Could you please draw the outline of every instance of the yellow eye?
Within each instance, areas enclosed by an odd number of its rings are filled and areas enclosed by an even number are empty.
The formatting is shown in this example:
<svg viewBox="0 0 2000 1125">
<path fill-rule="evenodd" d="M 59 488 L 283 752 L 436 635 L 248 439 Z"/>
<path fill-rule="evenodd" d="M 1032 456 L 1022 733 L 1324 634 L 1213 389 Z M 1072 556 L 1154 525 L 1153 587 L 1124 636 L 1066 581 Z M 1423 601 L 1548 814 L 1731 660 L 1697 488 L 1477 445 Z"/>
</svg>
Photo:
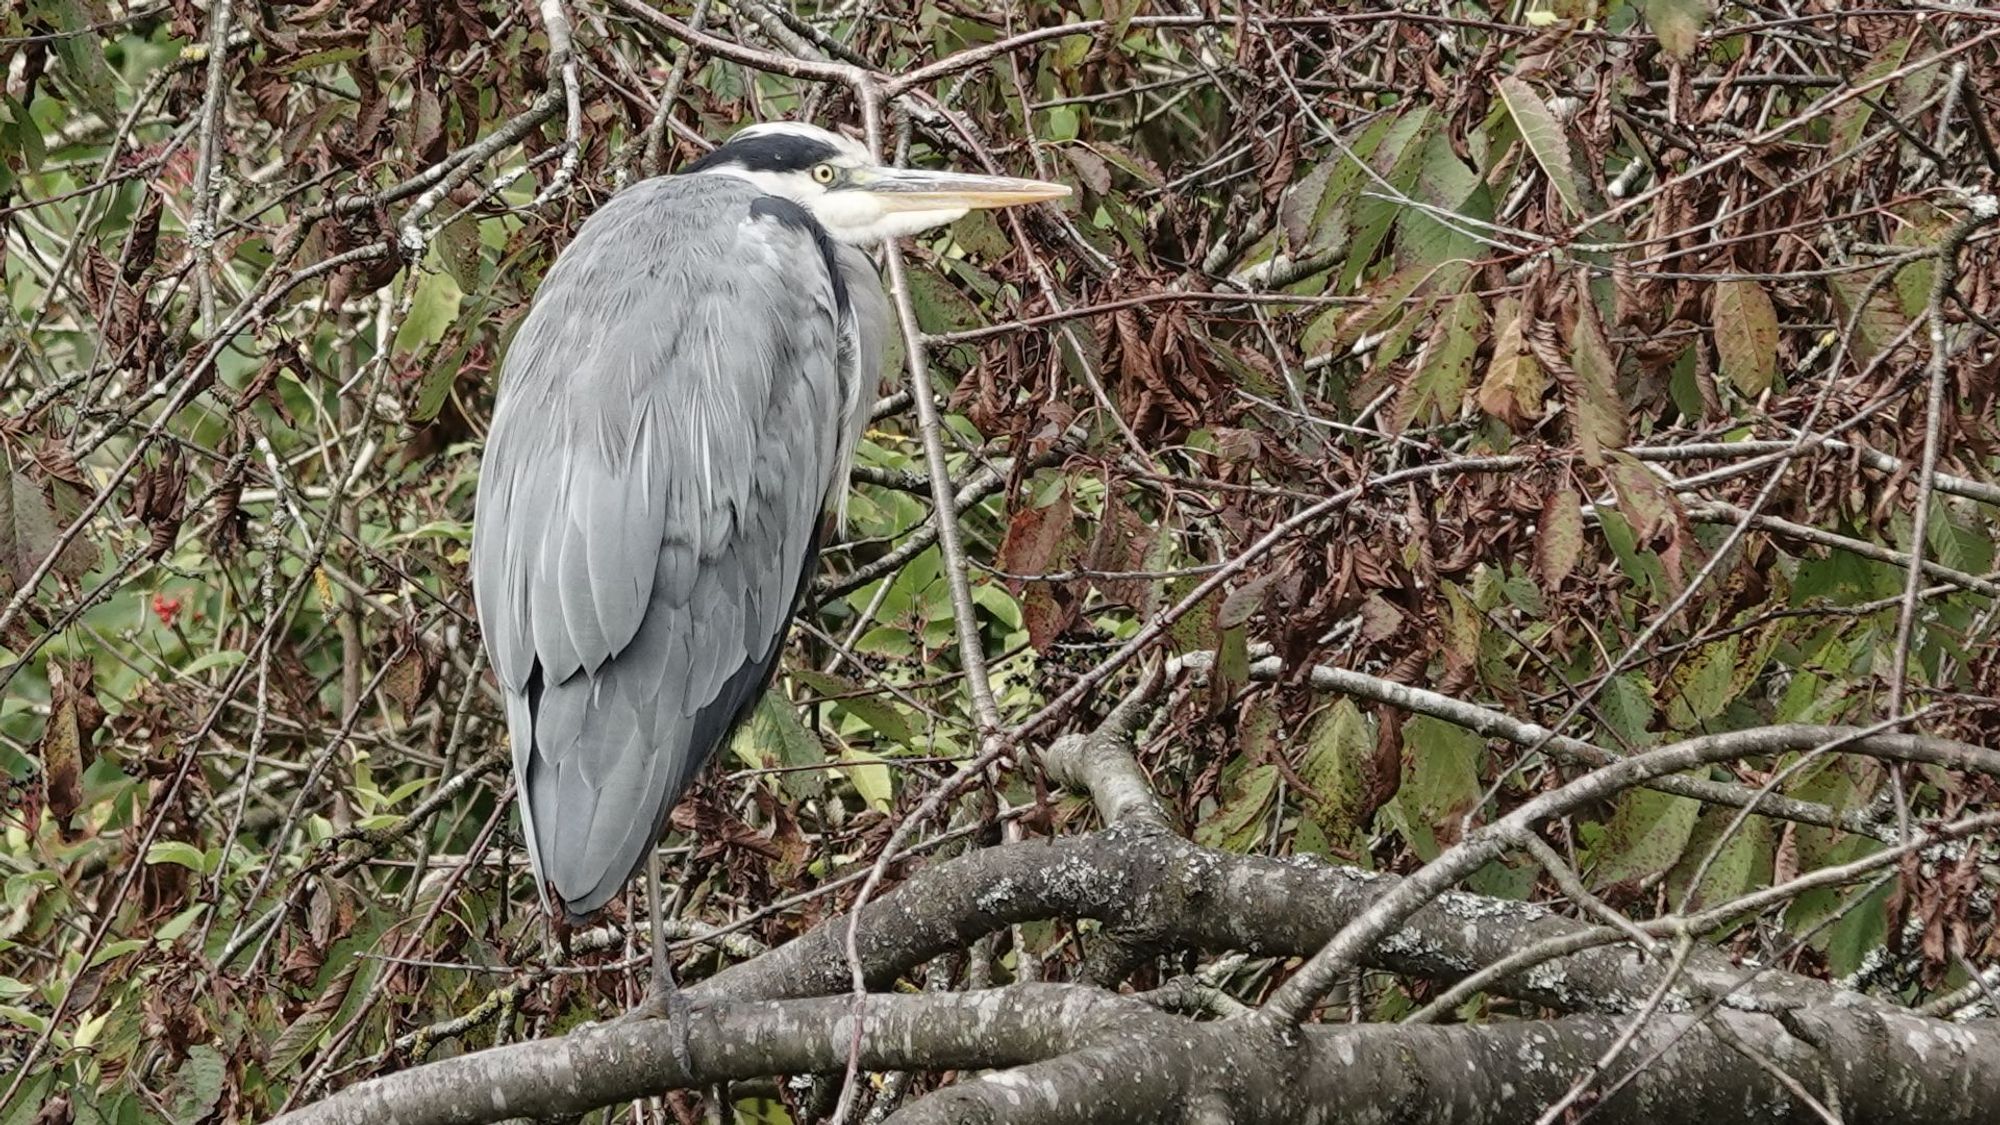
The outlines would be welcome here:
<svg viewBox="0 0 2000 1125">
<path fill-rule="evenodd" d="M 823 185 L 829 184 L 835 179 L 835 168 L 830 164 L 821 163 L 813 168 L 811 174 L 815 181 Z"/>
</svg>

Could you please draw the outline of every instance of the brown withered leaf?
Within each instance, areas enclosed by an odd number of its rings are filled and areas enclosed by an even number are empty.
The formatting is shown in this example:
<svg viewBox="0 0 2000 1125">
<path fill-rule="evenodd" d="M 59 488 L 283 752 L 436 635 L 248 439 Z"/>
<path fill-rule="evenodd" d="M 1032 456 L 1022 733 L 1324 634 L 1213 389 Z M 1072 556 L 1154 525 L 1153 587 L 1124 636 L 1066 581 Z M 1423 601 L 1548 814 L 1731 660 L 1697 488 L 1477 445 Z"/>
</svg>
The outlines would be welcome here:
<svg viewBox="0 0 2000 1125">
<path fill-rule="evenodd" d="M 28 1125 L 71 1125 L 75 1118 L 69 1095 L 65 1093 L 58 1093 L 48 1099 L 30 1120 Z"/>
<path fill-rule="evenodd" d="M 278 67 L 268 64 L 260 66 L 253 66 L 247 69 L 243 79 L 243 87 L 250 95 L 258 117 L 275 128 L 282 128 L 286 121 L 286 105 L 294 84 Z"/>
<path fill-rule="evenodd" d="M 1256 147 L 1265 150 L 1258 153 L 1263 170 L 1262 193 L 1266 207 L 1276 204 L 1287 186 L 1293 182 L 1299 156 L 1299 147 L 1296 134 L 1299 124 L 1297 117 L 1287 115 L 1277 138 L 1267 145 L 1260 143 Z"/>
<path fill-rule="evenodd" d="M 1694 544 L 1679 499 L 1662 481 L 1642 464 L 1628 455 L 1615 453 L 1607 471 L 1621 509 L 1641 543 L 1659 554 L 1669 584 L 1677 589 L 1687 571 L 1688 556 Z"/>
<path fill-rule="evenodd" d="M 193 1044 L 207 1040 L 212 1033 L 210 1022 L 204 1010 L 206 988 L 203 976 L 194 959 L 177 950 L 162 960 L 141 1001 L 143 1034 L 165 1048 L 173 1058 L 184 1058 Z"/>
<path fill-rule="evenodd" d="M 385 693 L 401 707 L 406 717 L 412 714 L 436 689 L 438 662 L 416 631 L 413 622 L 407 620 L 398 624 L 395 633 L 398 648 L 382 678 L 382 687 Z"/>
<path fill-rule="evenodd" d="M 1273 573 L 1266 573 L 1243 583 L 1226 596 L 1217 613 L 1217 626 L 1225 630 L 1232 629 L 1247 623 L 1263 608 L 1267 593 L 1277 575 Z"/>
<path fill-rule="evenodd" d="M 158 238 L 164 198 L 163 193 L 148 189 L 135 217 L 121 254 L 122 279 L 129 285 L 136 285 L 155 262 L 158 249 Z"/>
<path fill-rule="evenodd" d="M 1719 282 L 1714 288 L 1712 332 L 1723 373 L 1744 396 L 1754 399 L 1772 386 L 1776 372 L 1779 326 L 1774 304 L 1758 281 L 1732 279 Z"/>
<path fill-rule="evenodd" d="M 1482 410 L 1518 432 L 1526 430 L 1541 416 L 1541 397 L 1546 387 L 1546 376 L 1530 350 L 1523 320 L 1527 317 L 1518 301 L 1504 299 L 1497 304 L 1494 321 L 1497 326 L 1493 353 L 1477 393 L 1477 400 Z"/>
<path fill-rule="evenodd" d="M 1641 463 L 1628 455 L 1615 454 L 1607 471 L 1623 512 L 1641 542 L 1653 546 L 1671 535 L 1682 518 L 1677 500 L 1664 483 Z"/>
<path fill-rule="evenodd" d="M 1617 390 L 1617 365 L 1587 286 L 1579 286 L 1580 294 L 1575 303 L 1575 321 L 1568 340 L 1568 377 L 1563 384 L 1575 416 L 1574 431 L 1587 464 L 1602 464 L 1606 450 L 1622 448 L 1628 442 L 1628 411 Z"/>
<path fill-rule="evenodd" d="M 1575 567 L 1581 555 L 1584 534 L 1580 498 L 1572 489 L 1562 488 L 1550 494 L 1538 517 L 1534 559 L 1535 574 L 1545 593 L 1554 593 Z"/>
<path fill-rule="evenodd" d="M 169 446 L 161 459 L 142 472 L 135 482 L 127 512 L 145 524 L 151 535 L 146 557 L 158 560 L 174 547 L 184 519 L 186 499 L 186 469 L 178 446 Z"/>
<path fill-rule="evenodd" d="M 1022 507 L 1014 513 L 996 558 L 995 567 L 1011 576 L 1035 576 L 1047 573 L 1052 569 L 1056 553 L 1073 520 L 1073 511 L 1069 489 L 1065 485 L 1046 505 Z M 1011 577 L 1007 580 L 1010 591 L 1018 595 L 1025 584 L 1024 577 Z"/>
<path fill-rule="evenodd" d="M 433 164 L 443 159 L 446 153 L 443 109 L 439 97 L 430 88 L 420 88 L 414 95 L 409 113 L 409 149 L 428 164 Z"/>
<path fill-rule="evenodd" d="M 241 412 L 260 397 L 265 398 L 288 426 L 297 426 L 296 420 L 285 403 L 276 383 L 277 377 L 283 370 L 290 368 L 303 379 L 310 371 L 296 343 L 285 339 L 270 351 L 265 360 L 237 396 L 233 406 L 234 411 Z"/>
<path fill-rule="evenodd" d="M 1407 616 L 1401 609 L 1378 594 L 1372 593 L 1362 603 L 1359 611 L 1361 623 L 1360 634 L 1363 640 L 1378 643 L 1392 637 L 1406 627 Z"/>
<path fill-rule="evenodd" d="M 1111 187 L 1111 177 L 1109 165 L 1095 153 L 1079 145 L 1066 145 L 1060 151 L 1075 171 L 1078 177 L 1095 195 L 1102 196 L 1108 194 Z"/>
<path fill-rule="evenodd" d="M 365 963 L 361 957 L 350 958 L 298 1017 L 294 1019 L 268 1048 L 269 1065 L 275 1073 L 288 1071 L 303 1059 L 344 1004 L 360 967 Z"/>
<path fill-rule="evenodd" d="M 1103 572 L 1136 572 L 1146 569 L 1145 564 L 1157 537 L 1157 530 L 1114 493 L 1107 501 L 1084 559 L 1090 569 Z M 1096 578 L 1092 583 L 1107 600 L 1139 609 L 1145 605 L 1150 582 L 1142 578 Z"/>
<path fill-rule="evenodd" d="M 1022 600 L 1023 623 L 1028 633 L 1030 646 L 1039 652 L 1045 652 L 1081 617 L 1083 605 L 1076 583 L 1036 583 Z"/>
<path fill-rule="evenodd" d="M 1173 392 L 1162 377 L 1158 360 L 1146 332 L 1142 331 L 1136 309 L 1127 308 L 1118 311 L 1113 317 L 1117 346 L 1117 359 L 1121 371 L 1127 378 L 1156 393 L 1164 400 L 1172 401 Z"/>
<path fill-rule="evenodd" d="M 1674 320 L 1658 333 L 1640 341 L 1634 348 L 1633 357 L 1644 367 L 1654 372 L 1673 366 L 1694 342 L 1697 327 L 1692 320 L 1683 318 Z"/>
<path fill-rule="evenodd" d="M 65 838 L 73 838 L 68 820 L 82 807 L 81 777 L 94 761 L 93 740 L 106 715 L 94 694 L 94 673 L 88 660 L 75 662 L 51 661 L 47 669 L 51 688 L 50 716 L 37 749 L 42 765 L 47 810 L 56 818 Z"/>
<path fill-rule="evenodd" d="M 248 420 L 240 411 L 235 415 L 234 452 L 216 485 L 213 516 L 209 524 L 208 541 L 210 550 L 218 556 L 227 556 L 246 539 L 248 529 L 248 515 L 240 509 L 247 465 L 247 451 L 251 442 Z"/>
</svg>

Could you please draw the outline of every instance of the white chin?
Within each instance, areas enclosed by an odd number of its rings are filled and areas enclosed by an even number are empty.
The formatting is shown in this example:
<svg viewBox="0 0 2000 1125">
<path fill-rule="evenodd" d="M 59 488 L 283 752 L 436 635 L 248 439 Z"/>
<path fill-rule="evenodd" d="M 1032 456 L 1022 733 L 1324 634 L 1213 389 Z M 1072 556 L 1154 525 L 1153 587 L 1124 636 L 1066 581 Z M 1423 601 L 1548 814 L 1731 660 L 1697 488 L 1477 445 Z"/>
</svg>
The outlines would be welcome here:
<svg viewBox="0 0 2000 1125">
<path fill-rule="evenodd" d="M 829 224 L 829 232 L 841 241 L 857 245 L 873 245 L 889 239 L 907 236 L 950 223 L 966 214 L 965 207 L 940 210 L 904 211 L 883 213 L 869 221 L 857 224 Z"/>
</svg>

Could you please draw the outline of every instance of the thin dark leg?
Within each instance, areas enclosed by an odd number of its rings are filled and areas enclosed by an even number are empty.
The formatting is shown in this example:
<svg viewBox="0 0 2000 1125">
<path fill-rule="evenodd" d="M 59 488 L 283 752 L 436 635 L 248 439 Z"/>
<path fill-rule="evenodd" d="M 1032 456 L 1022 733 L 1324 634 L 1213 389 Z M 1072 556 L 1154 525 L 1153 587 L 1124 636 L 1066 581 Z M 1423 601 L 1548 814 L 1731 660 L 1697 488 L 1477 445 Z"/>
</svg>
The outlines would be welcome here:
<svg viewBox="0 0 2000 1125">
<path fill-rule="evenodd" d="M 642 1019 L 665 1018 L 669 1023 L 671 1053 L 684 1071 L 692 1071 L 689 1052 L 692 1008 L 686 996 L 678 987 L 674 979 L 667 947 L 668 921 L 666 902 L 658 854 L 654 852 L 648 856 L 647 870 L 652 939 L 652 978 L 646 994 L 637 1007 L 621 1019 Z"/>
<path fill-rule="evenodd" d="M 649 854 L 647 863 L 649 906 L 651 926 L 653 975 L 650 992 L 662 994 L 677 993 L 678 989 L 673 977 L 667 945 L 667 906 L 659 857 L 656 849 Z"/>
</svg>

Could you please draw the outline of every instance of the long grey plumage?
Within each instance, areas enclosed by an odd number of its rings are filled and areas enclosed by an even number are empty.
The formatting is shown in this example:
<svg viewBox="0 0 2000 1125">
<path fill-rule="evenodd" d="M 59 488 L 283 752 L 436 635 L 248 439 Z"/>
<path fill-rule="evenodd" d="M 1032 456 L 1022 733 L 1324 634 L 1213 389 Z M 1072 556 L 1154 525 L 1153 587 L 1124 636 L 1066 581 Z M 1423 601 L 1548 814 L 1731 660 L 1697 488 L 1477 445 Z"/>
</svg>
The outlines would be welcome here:
<svg viewBox="0 0 2000 1125">
<path fill-rule="evenodd" d="M 645 180 L 615 197 L 587 222 L 545 279 L 509 350 L 482 466 L 472 561 L 476 599 L 489 653 L 504 691 L 526 837 L 539 886 L 552 889 L 572 917 L 590 913 L 611 898 L 643 864 L 671 808 L 767 683 L 814 556 L 824 505 L 841 491 L 879 372 L 888 309 L 872 265 L 860 251 L 830 242 L 802 209 L 733 177 L 698 175 Z"/>
</svg>

